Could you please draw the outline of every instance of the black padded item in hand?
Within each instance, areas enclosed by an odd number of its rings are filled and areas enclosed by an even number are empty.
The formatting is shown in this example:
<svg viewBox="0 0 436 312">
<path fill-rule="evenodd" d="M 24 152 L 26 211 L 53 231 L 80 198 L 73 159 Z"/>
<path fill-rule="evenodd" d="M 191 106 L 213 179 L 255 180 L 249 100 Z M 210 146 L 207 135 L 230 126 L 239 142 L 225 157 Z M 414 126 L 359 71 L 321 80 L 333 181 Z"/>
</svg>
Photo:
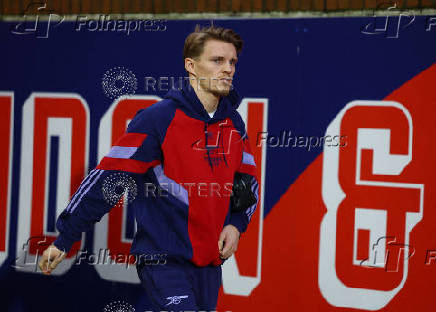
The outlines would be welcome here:
<svg viewBox="0 0 436 312">
<path fill-rule="evenodd" d="M 234 178 L 232 193 L 230 198 L 231 202 L 231 212 L 239 212 L 244 211 L 257 202 L 257 200 L 251 189 L 252 185 L 252 181 L 253 177 L 248 174 L 236 172 Z"/>
</svg>

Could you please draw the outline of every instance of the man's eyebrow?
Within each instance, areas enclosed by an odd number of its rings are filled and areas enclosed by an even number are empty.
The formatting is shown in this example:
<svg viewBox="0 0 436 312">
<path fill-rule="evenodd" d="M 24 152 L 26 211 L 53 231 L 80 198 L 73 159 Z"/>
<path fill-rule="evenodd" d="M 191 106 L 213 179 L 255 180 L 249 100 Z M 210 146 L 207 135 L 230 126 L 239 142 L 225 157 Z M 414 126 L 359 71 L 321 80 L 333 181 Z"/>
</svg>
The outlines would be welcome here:
<svg viewBox="0 0 436 312">
<path fill-rule="evenodd" d="M 213 55 L 209 58 L 214 59 L 219 59 L 221 60 L 225 58 L 224 56 L 218 55 Z M 238 60 L 237 56 L 236 58 L 231 58 L 232 61 L 237 62 Z"/>
</svg>

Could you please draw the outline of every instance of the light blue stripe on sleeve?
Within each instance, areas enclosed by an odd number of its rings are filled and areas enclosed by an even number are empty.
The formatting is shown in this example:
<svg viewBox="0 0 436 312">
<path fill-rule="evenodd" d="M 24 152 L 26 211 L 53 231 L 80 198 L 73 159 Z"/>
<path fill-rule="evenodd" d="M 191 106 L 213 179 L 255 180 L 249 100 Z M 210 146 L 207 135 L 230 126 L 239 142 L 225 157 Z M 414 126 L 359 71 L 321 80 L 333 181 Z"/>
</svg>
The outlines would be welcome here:
<svg viewBox="0 0 436 312">
<path fill-rule="evenodd" d="M 187 190 L 181 185 L 176 182 L 164 174 L 163 167 L 160 165 L 156 165 L 153 169 L 160 186 L 163 189 L 174 196 L 179 200 L 189 206 L 189 199 Z"/>
<path fill-rule="evenodd" d="M 249 154 L 250 153 L 243 152 L 243 157 L 242 161 L 244 164 L 248 164 L 251 165 L 256 166 L 253 155 Z"/>
<path fill-rule="evenodd" d="M 68 205 L 66 209 L 67 211 L 71 210 L 71 208 L 75 203 L 75 202 L 82 192 L 92 180 L 94 176 L 98 173 L 98 170 L 94 169 L 88 175 L 82 182 L 79 188 L 76 192 Z"/>
<path fill-rule="evenodd" d="M 106 157 L 117 158 L 129 159 L 137 150 L 137 147 L 129 147 L 117 146 L 113 146 L 110 151 L 106 156 Z"/>
<path fill-rule="evenodd" d="M 96 182 L 97 182 L 104 171 L 105 170 L 96 170 L 97 174 L 98 175 L 94 178 L 93 179 L 92 183 L 81 193 L 79 198 L 75 202 L 74 207 L 73 205 L 70 211 L 72 214 L 76 208 L 79 204 L 84 195 L 86 195 L 88 192 Z"/>
</svg>

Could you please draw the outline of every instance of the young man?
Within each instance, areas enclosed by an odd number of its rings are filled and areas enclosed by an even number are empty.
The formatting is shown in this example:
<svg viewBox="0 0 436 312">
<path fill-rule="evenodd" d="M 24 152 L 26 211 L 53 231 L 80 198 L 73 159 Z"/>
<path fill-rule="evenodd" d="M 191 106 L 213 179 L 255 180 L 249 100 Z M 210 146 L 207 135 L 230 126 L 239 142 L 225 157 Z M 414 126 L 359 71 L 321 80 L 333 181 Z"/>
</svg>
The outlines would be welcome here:
<svg viewBox="0 0 436 312">
<path fill-rule="evenodd" d="M 183 54 L 186 69 L 190 79 L 185 81 L 180 88 L 170 90 L 163 100 L 145 109 L 139 111 L 129 125 L 127 131 L 83 182 L 57 221 L 57 227 L 60 233 L 55 242 L 44 253 L 39 264 L 42 271 L 48 275 L 55 268 L 75 241 L 80 240 L 82 232 L 87 231 L 109 211 L 122 194 L 115 193 L 116 200 L 107 201 L 108 184 L 123 185 L 113 180 L 125 176 L 133 179 L 138 186 L 136 197 L 128 204 L 133 206 L 137 223 L 137 230 L 131 248 L 131 255 L 165 255 L 165 265 L 148 265 L 142 261 L 136 263 L 139 278 L 156 310 L 215 310 L 218 293 L 221 282 L 221 264 L 236 251 L 241 233 L 245 231 L 258 203 L 258 184 L 256 179 L 254 158 L 250 151 L 244 123 L 237 110 L 241 98 L 231 87 L 238 55 L 242 47 L 242 39 L 233 30 L 214 27 L 198 27 L 186 39 Z"/>
</svg>

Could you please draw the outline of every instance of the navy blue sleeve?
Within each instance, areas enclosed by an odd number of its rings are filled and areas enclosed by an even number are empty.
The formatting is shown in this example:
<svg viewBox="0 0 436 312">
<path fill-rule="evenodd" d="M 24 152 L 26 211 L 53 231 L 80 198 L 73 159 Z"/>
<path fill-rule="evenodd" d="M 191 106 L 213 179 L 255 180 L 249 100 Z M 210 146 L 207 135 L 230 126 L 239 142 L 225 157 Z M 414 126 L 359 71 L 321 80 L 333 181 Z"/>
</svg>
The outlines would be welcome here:
<svg viewBox="0 0 436 312">
<path fill-rule="evenodd" d="M 138 112 L 130 123 L 126 132 L 114 145 L 106 156 L 100 161 L 99 165 L 88 174 L 72 197 L 68 205 L 58 218 L 56 224 L 59 234 L 54 244 L 58 249 L 68 252 L 76 241 L 80 240 L 83 232 L 87 231 L 117 204 L 128 189 L 128 196 L 135 196 L 134 188 L 140 188 L 144 173 L 161 162 L 162 156 L 160 141 L 153 127 L 154 119 L 148 108 Z"/>
</svg>

